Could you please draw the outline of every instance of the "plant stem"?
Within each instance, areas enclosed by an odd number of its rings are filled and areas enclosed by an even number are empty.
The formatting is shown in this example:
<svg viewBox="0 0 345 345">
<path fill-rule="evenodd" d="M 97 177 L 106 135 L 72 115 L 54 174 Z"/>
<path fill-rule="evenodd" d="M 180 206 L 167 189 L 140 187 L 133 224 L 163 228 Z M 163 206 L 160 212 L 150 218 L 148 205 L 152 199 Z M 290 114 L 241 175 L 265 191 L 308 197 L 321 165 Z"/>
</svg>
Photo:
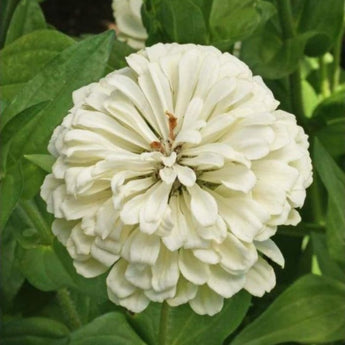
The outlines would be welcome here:
<svg viewBox="0 0 345 345">
<path fill-rule="evenodd" d="M 319 62 L 320 77 L 321 83 L 321 89 L 322 97 L 325 98 L 329 97 L 331 92 L 330 91 L 330 86 L 328 78 L 327 67 L 325 60 L 325 56 L 323 55 L 318 58 Z"/>
<path fill-rule="evenodd" d="M 297 117 L 300 123 L 305 127 L 306 121 L 304 110 L 302 92 L 301 73 L 300 68 L 300 64 L 298 63 L 295 71 L 289 76 L 290 92 L 291 103 L 292 109 L 294 113 Z M 287 40 L 292 38 L 296 36 L 293 20 L 291 7 L 290 0 L 277 0 L 277 4 L 278 14 L 281 26 L 283 39 Z"/>
<path fill-rule="evenodd" d="M 159 344 L 160 345 L 164 345 L 166 344 L 167 326 L 169 308 L 168 304 L 164 301 L 162 305 L 160 317 L 159 338 L 158 336 Z"/>
<path fill-rule="evenodd" d="M 311 234 L 312 233 L 322 233 L 326 232 L 324 226 L 318 224 L 310 223 L 302 223 L 297 226 L 297 227 L 292 229 L 290 228 L 288 229 L 282 228 L 278 230 L 277 234 L 282 235 L 284 235 L 294 237 L 303 237 Z"/>
<path fill-rule="evenodd" d="M 320 190 L 320 181 L 318 175 L 314 172 L 313 182 L 310 188 L 311 202 L 312 212 L 314 220 L 316 224 L 323 225 L 324 220 L 323 219 L 323 214 L 324 214 L 323 210 L 324 208 L 322 204 Z"/>
<path fill-rule="evenodd" d="M 57 290 L 57 292 L 56 296 L 61 309 L 70 329 L 73 330 L 77 329 L 82 326 L 79 316 L 75 307 L 74 303 L 71 298 L 68 289 L 64 288 Z"/>
<path fill-rule="evenodd" d="M 337 88 L 339 84 L 340 74 L 340 63 L 341 53 L 342 41 L 344 32 L 345 24 L 345 20 L 344 20 L 342 28 L 339 33 L 336 40 L 333 51 L 333 55 L 334 59 L 333 64 L 333 69 L 331 79 L 331 89 L 333 93 Z"/>
<path fill-rule="evenodd" d="M 43 218 L 33 200 L 21 200 L 18 205 L 20 209 L 24 212 L 31 222 L 36 230 L 38 231 L 42 240 L 45 244 L 51 244 L 52 242 L 52 237 L 50 229 L 44 218 Z"/>
</svg>

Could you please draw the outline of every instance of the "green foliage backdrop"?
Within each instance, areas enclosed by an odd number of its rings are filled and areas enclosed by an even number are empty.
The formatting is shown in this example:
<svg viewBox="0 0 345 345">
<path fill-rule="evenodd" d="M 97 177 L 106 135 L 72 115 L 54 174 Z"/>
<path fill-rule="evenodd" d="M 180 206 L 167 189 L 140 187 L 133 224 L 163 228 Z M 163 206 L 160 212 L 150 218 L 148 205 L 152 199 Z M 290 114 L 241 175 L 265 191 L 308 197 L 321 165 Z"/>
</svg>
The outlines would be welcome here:
<svg viewBox="0 0 345 345">
<path fill-rule="evenodd" d="M 309 135 L 314 169 L 314 182 L 308 193 L 306 204 L 302 211 L 302 222 L 297 228 L 281 227 L 275 238 L 286 259 L 285 270 L 275 267 L 278 278 L 276 288 L 262 299 L 251 298 L 246 292 L 241 292 L 226 302 L 222 311 L 213 317 L 195 315 L 187 305 L 167 310 L 154 303 L 142 314 L 132 315 L 108 301 L 103 276 L 89 280 L 77 275 L 67 252 L 54 238 L 50 230 L 52 219 L 39 196 L 39 188 L 53 161 L 47 153 L 47 144 L 54 128 L 62 121 L 72 104 L 71 91 L 99 79 L 110 71 L 125 66 L 124 57 L 134 50 L 117 40 L 113 31 L 81 38 L 70 37 L 54 29 L 46 22 L 39 3 L 34 0 L 2 0 L 0 16 L 0 72 L 1 140 L 0 155 L 1 250 L 0 293 L 2 325 L 0 343 L 4 345 L 214 345 L 265 345 L 302 343 L 311 344 L 342 344 L 345 340 L 345 185 L 344 165 L 345 147 L 345 82 L 344 71 L 339 67 L 344 24 L 345 0 L 145 0 L 141 11 L 149 36 L 147 45 L 162 42 L 196 43 L 216 46 L 223 51 L 235 52 L 257 74 L 261 75 L 281 104 L 282 109 L 292 112 Z M 167 328 L 159 329 L 163 317 Z"/>
</svg>

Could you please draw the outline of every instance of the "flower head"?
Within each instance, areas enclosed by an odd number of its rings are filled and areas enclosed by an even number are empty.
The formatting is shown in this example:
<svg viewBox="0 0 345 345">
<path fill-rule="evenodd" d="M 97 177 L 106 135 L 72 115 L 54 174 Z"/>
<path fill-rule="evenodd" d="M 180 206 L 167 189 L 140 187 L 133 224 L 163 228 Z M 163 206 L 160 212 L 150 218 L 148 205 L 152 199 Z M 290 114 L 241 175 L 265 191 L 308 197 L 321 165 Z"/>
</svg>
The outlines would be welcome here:
<svg viewBox="0 0 345 345">
<path fill-rule="evenodd" d="M 135 312 L 143 311 L 151 301 L 164 301 L 173 306 L 188 303 L 196 313 L 213 315 L 221 310 L 224 298 L 229 298 L 243 288 L 256 296 L 261 296 L 275 286 L 275 275 L 265 256 L 283 267 L 284 259 L 278 248 L 270 238 L 281 224 L 298 224 L 300 217 L 295 209 L 303 205 L 307 188 L 311 183 L 312 179 L 307 137 L 293 115 L 277 109 L 278 103 L 260 77 L 254 76 L 246 65 L 233 56 L 208 46 L 168 44 L 158 44 L 127 57 L 128 67 L 114 72 L 99 81 L 75 91 L 73 95 L 74 106 L 54 133 L 49 146 L 50 152 L 57 158 L 51 174 L 47 176 L 40 192 L 56 219 L 53 224 L 53 232 L 66 247 L 73 260 L 76 270 L 85 277 L 97 276 L 110 268 L 107 280 L 109 299 Z"/>
<path fill-rule="evenodd" d="M 119 40 L 127 42 L 128 45 L 135 49 L 140 49 L 145 46 L 145 42 L 148 36 L 145 28 L 143 24 L 140 11 L 142 6 L 143 2 L 142 0 L 113 0 L 112 5 L 118 31 L 118 35 L 117 36 Z"/>
</svg>

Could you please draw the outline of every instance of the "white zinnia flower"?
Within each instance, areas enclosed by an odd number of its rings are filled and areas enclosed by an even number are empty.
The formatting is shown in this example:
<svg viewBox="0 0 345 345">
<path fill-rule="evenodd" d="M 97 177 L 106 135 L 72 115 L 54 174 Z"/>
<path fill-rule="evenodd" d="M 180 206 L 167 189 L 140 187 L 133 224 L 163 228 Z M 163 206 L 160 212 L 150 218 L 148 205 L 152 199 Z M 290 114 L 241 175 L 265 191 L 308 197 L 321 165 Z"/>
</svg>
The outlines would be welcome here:
<svg viewBox="0 0 345 345">
<path fill-rule="evenodd" d="M 260 77 L 254 76 L 246 65 L 233 56 L 208 46 L 168 44 L 158 44 L 127 57 L 128 67 L 111 73 L 99 81 L 75 91 L 73 95 L 74 106 L 54 133 L 49 146 L 50 152 L 57 158 L 51 174 L 47 176 L 40 192 L 56 219 L 53 224 L 53 232 L 66 247 L 73 260 L 77 272 L 86 277 L 94 277 L 110 269 L 107 280 L 109 298 L 115 303 L 137 312 L 144 310 L 150 301 L 165 302 L 172 306 L 188 303 L 196 313 L 213 315 L 221 310 L 224 298 L 229 298 L 243 288 L 256 296 L 261 296 L 275 286 L 275 273 L 264 257 L 284 266 L 284 257 L 270 238 L 281 224 L 297 224 L 300 218 L 295 208 L 301 207 L 312 178 L 307 136 L 291 114 L 276 109 L 278 104 Z"/>
<path fill-rule="evenodd" d="M 119 40 L 124 41 L 130 46 L 135 49 L 140 49 L 145 46 L 145 42 L 148 36 L 145 28 L 142 21 L 141 14 L 141 8 L 143 4 L 143 0 L 113 0 L 112 5 L 117 26 L 118 31 L 117 36 Z"/>
</svg>

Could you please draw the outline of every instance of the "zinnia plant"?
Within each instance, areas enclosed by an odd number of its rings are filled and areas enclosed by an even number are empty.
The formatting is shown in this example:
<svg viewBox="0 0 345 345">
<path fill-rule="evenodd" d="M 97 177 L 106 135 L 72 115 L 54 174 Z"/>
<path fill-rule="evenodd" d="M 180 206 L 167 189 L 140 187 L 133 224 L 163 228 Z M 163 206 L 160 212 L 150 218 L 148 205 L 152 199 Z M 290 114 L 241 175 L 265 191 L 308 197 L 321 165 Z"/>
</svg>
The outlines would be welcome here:
<svg viewBox="0 0 345 345">
<path fill-rule="evenodd" d="M 64 5 L 53 0 L 4 0 L 0 26 L 0 128 L 1 142 L 0 151 L 1 231 L 0 254 L 1 345 L 239 345 L 318 344 L 341 345 L 345 340 L 345 202 L 344 147 L 345 77 L 342 58 L 344 23 L 344 0 L 116 0 L 94 4 L 77 0 Z M 65 10 L 62 23 L 56 6 Z"/>
<path fill-rule="evenodd" d="M 260 77 L 254 77 L 247 66 L 231 55 L 209 46 L 166 44 L 158 44 L 129 56 L 127 60 L 129 66 L 109 74 L 102 80 L 73 92 L 74 105 L 69 114 L 55 131 L 49 146 L 50 152 L 57 158 L 41 189 L 41 195 L 56 218 L 52 226 L 53 232 L 66 247 L 73 260 L 76 271 L 86 277 L 95 277 L 111 268 L 107 278 L 108 294 L 111 300 L 136 313 L 145 309 L 150 301 L 167 303 L 173 307 L 188 302 L 196 313 L 213 315 L 221 310 L 224 298 L 229 298 L 243 288 L 255 296 L 261 296 L 275 286 L 275 273 L 264 256 L 283 266 L 284 258 L 270 237 L 275 234 L 278 225 L 295 225 L 301 220 L 295 208 L 303 205 L 306 189 L 311 183 L 311 164 L 306 136 L 293 115 L 277 109 L 278 103 Z"/>
</svg>

